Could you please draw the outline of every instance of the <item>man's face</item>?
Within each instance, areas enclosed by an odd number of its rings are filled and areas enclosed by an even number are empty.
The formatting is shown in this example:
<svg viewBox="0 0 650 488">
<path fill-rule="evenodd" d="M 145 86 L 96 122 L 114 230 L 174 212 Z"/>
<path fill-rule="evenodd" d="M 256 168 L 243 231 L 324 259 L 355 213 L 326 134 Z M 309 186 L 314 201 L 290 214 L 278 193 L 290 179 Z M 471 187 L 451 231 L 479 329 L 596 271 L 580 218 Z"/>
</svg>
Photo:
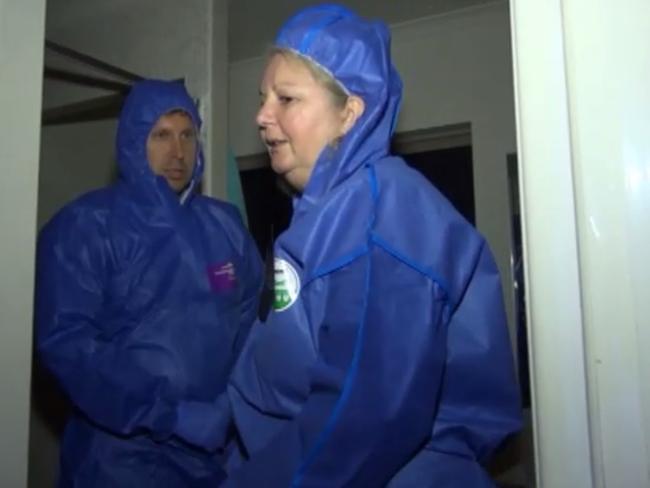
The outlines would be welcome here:
<svg viewBox="0 0 650 488">
<path fill-rule="evenodd" d="M 191 178 L 196 160 L 197 142 L 196 129 L 190 117 L 184 112 L 179 111 L 166 114 L 160 117 L 152 129 L 147 140 L 147 158 L 151 169 L 156 174 L 164 177 L 172 189 L 177 193 L 181 192 L 188 184 Z"/>
</svg>

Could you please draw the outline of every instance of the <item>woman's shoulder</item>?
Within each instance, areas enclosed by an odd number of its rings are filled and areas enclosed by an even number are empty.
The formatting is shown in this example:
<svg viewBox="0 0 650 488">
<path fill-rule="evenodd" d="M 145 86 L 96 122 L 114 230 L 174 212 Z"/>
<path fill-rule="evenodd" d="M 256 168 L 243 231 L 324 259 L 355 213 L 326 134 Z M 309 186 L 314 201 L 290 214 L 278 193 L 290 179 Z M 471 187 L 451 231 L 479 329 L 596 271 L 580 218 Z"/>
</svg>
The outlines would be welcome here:
<svg viewBox="0 0 650 488">
<path fill-rule="evenodd" d="M 417 171 L 411 168 L 400 158 L 392 157 L 381 161 L 374 168 L 377 189 L 376 194 L 376 215 L 374 229 L 376 242 L 397 258 L 421 271 L 448 281 L 462 281 L 461 277 L 471 270 L 484 244 L 484 240 L 480 233 L 458 212 L 445 196 Z"/>
<path fill-rule="evenodd" d="M 394 156 L 380 160 L 374 167 L 377 182 L 378 206 L 381 211 L 390 213 L 393 209 L 397 208 L 407 216 L 419 217 L 416 221 L 416 225 L 420 225 L 423 220 L 439 223 L 456 221 L 460 224 L 471 226 L 444 195 L 428 180 L 418 171 L 408 166 L 402 158 Z"/>
</svg>

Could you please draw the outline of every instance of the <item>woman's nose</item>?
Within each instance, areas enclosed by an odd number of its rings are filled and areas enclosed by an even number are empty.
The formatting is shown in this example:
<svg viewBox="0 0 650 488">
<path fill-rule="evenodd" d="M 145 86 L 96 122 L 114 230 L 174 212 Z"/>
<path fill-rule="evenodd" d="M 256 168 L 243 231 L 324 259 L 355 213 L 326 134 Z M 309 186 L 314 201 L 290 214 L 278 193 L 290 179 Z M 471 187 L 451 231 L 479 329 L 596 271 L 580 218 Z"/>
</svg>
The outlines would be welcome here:
<svg viewBox="0 0 650 488">
<path fill-rule="evenodd" d="M 268 102 L 263 102 L 260 106 L 256 116 L 256 122 L 259 128 L 264 128 L 269 125 L 272 121 L 273 117 L 272 111 L 270 107 Z"/>
</svg>

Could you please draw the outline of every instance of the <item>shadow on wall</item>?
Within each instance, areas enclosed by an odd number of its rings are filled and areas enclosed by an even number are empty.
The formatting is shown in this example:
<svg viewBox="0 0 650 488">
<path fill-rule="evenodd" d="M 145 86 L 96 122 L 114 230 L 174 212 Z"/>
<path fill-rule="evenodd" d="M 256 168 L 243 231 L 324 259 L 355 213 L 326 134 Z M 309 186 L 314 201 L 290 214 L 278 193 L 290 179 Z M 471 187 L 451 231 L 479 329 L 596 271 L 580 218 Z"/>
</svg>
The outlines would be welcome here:
<svg viewBox="0 0 650 488">
<path fill-rule="evenodd" d="M 32 410 L 30 444 L 30 458 L 28 478 L 28 488 L 42 488 L 55 486 L 55 482 L 58 465 L 58 442 L 62 435 L 70 409 L 69 403 L 59 388 L 56 381 L 39 362 L 37 357 L 33 357 L 31 392 L 31 406 Z M 34 430 L 46 431 L 47 435 L 34 437 Z M 41 442 L 35 442 L 35 438 L 41 440 Z"/>
<path fill-rule="evenodd" d="M 32 403 L 36 412 L 44 418 L 48 420 L 47 425 L 53 434 L 58 437 L 62 434 L 70 407 L 69 403 L 57 384 L 56 380 L 46 370 L 35 357 L 33 360 L 33 368 L 31 392 Z"/>
</svg>

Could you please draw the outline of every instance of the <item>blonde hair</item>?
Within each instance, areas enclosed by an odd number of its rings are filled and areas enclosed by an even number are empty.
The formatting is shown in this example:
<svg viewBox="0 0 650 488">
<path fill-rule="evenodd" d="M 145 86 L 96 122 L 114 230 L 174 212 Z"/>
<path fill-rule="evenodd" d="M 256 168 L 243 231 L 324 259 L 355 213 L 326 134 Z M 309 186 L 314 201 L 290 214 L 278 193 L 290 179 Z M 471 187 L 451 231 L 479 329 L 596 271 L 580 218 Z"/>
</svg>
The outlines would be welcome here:
<svg viewBox="0 0 650 488">
<path fill-rule="evenodd" d="M 269 52 L 268 59 L 278 54 L 288 60 L 300 63 L 308 69 L 313 78 L 325 88 L 330 93 L 333 102 L 336 107 L 341 109 L 345 107 L 349 96 L 349 94 L 343 86 L 323 67 L 306 57 L 290 49 L 278 47 L 272 47 Z"/>
</svg>

